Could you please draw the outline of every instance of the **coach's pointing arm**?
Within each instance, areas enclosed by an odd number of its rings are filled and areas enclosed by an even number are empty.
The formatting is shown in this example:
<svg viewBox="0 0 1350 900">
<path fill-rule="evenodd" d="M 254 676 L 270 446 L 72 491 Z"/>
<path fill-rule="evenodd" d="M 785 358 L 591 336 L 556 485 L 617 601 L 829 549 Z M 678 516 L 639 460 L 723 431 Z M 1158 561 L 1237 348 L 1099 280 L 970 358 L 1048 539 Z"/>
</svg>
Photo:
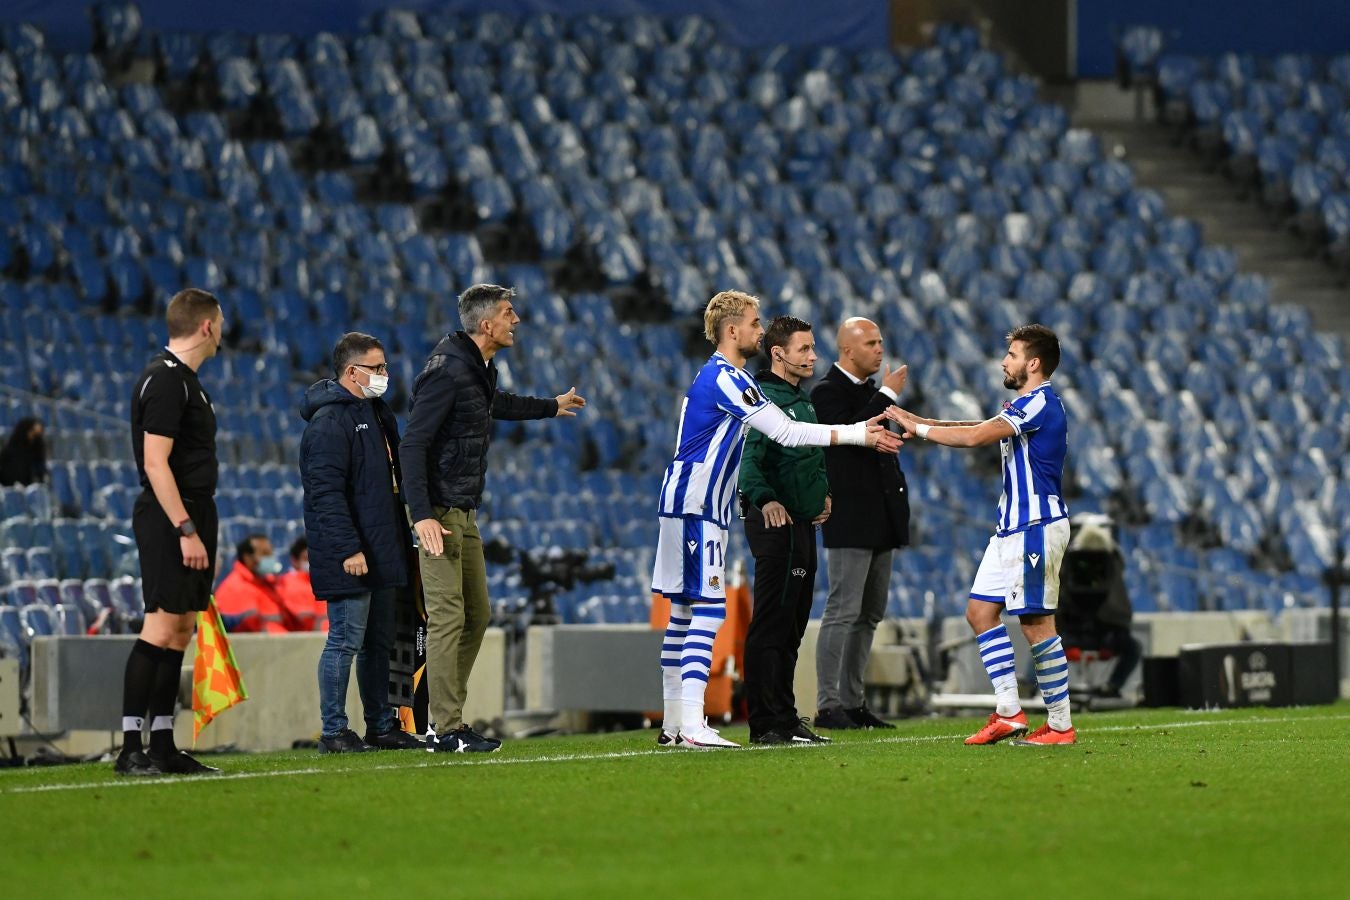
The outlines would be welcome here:
<svg viewBox="0 0 1350 900">
<path fill-rule="evenodd" d="M 533 420 L 564 416 L 576 416 L 571 410 L 585 405 L 585 400 L 574 393 L 576 388 L 571 388 L 568 393 L 552 398 L 546 398 L 518 395 L 500 390 L 496 391 L 492 403 L 492 418 L 502 420 Z"/>
</svg>

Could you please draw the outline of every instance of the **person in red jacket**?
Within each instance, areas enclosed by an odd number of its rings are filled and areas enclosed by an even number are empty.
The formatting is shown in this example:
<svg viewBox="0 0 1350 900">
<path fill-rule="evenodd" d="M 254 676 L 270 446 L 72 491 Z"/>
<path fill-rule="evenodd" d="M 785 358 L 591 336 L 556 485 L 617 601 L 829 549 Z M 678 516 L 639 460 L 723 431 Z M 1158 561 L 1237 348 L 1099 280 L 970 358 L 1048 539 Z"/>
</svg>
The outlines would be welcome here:
<svg viewBox="0 0 1350 900">
<path fill-rule="evenodd" d="M 280 569 L 270 541 L 264 534 L 253 534 L 243 539 L 237 547 L 237 559 L 231 571 L 215 590 L 215 601 L 228 631 L 283 633 L 301 629 L 298 618 L 286 608 L 278 591 L 275 577 Z"/>
<path fill-rule="evenodd" d="M 317 599 L 313 593 L 309 567 L 308 539 L 303 535 L 293 542 L 289 550 L 289 555 L 292 567 L 290 571 L 276 578 L 277 589 L 285 608 L 297 618 L 302 630 L 327 632 L 328 628 L 326 602 Z"/>
</svg>

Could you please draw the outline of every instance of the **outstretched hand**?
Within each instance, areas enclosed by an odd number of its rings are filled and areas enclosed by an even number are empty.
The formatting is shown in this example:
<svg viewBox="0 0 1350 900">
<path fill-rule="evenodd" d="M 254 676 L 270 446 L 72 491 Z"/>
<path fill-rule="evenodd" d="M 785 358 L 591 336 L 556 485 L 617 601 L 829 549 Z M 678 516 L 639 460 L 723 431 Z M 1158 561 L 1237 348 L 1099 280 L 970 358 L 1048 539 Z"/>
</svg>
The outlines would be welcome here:
<svg viewBox="0 0 1350 900">
<path fill-rule="evenodd" d="M 887 408 L 884 413 L 887 419 L 900 425 L 904 432 L 903 438 L 908 439 L 917 436 L 917 419 L 913 414 L 901 408 L 893 406 Z"/>
<path fill-rule="evenodd" d="M 885 411 L 867 421 L 865 444 L 880 453 L 892 455 L 897 455 L 903 444 L 901 437 L 886 428 L 881 420 L 889 418 Z"/>
<path fill-rule="evenodd" d="M 569 416 L 573 417 L 577 414 L 573 410 L 584 408 L 587 402 L 584 397 L 577 394 L 574 385 L 564 394 L 558 395 L 555 399 L 558 405 L 556 417 Z"/>
</svg>

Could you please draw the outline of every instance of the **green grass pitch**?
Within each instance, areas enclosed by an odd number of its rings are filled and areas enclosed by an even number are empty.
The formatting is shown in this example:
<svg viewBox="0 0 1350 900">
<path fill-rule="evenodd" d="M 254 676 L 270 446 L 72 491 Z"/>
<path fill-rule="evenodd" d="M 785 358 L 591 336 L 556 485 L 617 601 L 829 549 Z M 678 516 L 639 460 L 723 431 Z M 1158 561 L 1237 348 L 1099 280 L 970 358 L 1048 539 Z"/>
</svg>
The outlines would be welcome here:
<svg viewBox="0 0 1350 900">
<path fill-rule="evenodd" d="M 961 740 L 979 724 L 971 717 L 900 721 L 897 732 L 842 733 L 829 747 L 770 748 L 702 753 L 655 749 L 653 732 L 514 740 L 493 756 L 445 758 L 415 751 L 336 757 L 297 752 L 217 757 L 223 777 L 130 782 L 115 778 L 108 763 L 0 772 L 0 896 L 17 898 L 90 896 L 227 897 L 369 896 L 658 898 L 823 897 L 1350 897 L 1346 844 L 1350 829 L 1350 702 L 1322 708 L 1197 712 L 1150 710 L 1076 716 L 1080 743 L 1068 748 L 965 747 Z M 744 740 L 743 727 L 723 733 Z"/>
</svg>

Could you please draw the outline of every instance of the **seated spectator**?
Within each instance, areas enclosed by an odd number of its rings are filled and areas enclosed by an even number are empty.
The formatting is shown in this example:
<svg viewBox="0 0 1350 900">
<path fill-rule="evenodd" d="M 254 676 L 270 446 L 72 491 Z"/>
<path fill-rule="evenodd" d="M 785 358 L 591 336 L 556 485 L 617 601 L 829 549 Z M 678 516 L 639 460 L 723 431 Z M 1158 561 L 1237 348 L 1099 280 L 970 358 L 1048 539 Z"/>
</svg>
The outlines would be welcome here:
<svg viewBox="0 0 1350 900">
<path fill-rule="evenodd" d="M 327 632 L 328 628 L 326 603 L 314 597 L 310 575 L 308 541 L 303 535 L 294 541 L 289 550 L 291 570 L 277 578 L 277 588 L 286 609 L 296 617 L 302 626 L 302 630 Z"/>
<path fill-rule="evenodd" d="M 43 423 L 36 418 L 28 417 L 18 421 L 0 453 L 0 485 L 27 485 L 45 481 L 47 477 L 46 452 Z"/>
<path fill-rule="evenodd" d="M 276 576 L 280 569 L 269 538 L 260 534 L 253 534 L 241 541 L 237 548 L 237 559 L 232 569 L 215 591 L 216 604 L 227 629 L 232 632 L 255 632 L 278 633 L 303 630 L 299 619 L 286 608 L 277 589 Z"/>
<path fill-rule="evenodd" d="M 1066 648 L 1109 651 L 1118 657 L 1106 684 L 1094 692 L 1100 696 L 1117 697 L 1142 656 L 1141 644 L 1131 633 L 1132 609 L 1124 579 L 1124 557 L 1112 535 L 1110 520 L 1103 516 L 1083 516 L 1073 522 L 1073 534 L 1062 568 L 1062 587 L 1060 603 L 1056 616 L 1056 625 Z"/>
</svg>

